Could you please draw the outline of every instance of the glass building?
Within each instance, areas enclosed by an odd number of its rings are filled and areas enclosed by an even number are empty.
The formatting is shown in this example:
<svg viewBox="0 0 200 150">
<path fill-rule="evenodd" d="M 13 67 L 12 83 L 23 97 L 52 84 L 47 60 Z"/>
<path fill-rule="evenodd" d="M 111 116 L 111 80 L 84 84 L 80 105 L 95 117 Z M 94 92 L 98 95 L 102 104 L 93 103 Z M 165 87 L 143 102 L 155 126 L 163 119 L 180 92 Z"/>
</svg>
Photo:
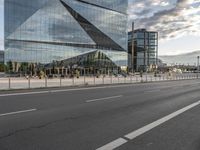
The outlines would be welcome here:
<svg viewBox="0 0 200 150">
<path fill-rule="evenodd" d="M 0 49 L 0 64 L 3 64 L 4 62 L 4 51 L 1 51 Z"/>
<path fill-rule="evenodd" d="M 140 71 L 155 70 L 157 66 L 158 54 L 158 32 L 148 31 L 145 29 L 139 29 L 134 31 L 134 35 L 132 31 L 128 33 L 128 52 L 129 54 L 128 61 L 129 59 L 128 64 L 129 68 L 133 68 L 134 71 Z M 134 43 L 134 50 L 133 47 L 133 41 Z M 133 56 L 132 54 L 133 52 L 134 54 Z M 134 37 L 134 38 L 131 37 L 135 36 Z M 133 57 L 134 56 L 134 59 Z"/>
<path fill-rule="evenodd" d="M 68 61 L 73 59 L 71 63 L 78 64 L 79 59 L 75 62 L 74 58 L 80 58 L 77 56 L 83 56 L 88 53 L 100 51 L 104 57 L 99 57 L 99 59 L 109 58 L 104 60 L 106 61 L 110 60 L 112 65 L 120 67 L 123 66 L 127 66 L 128 59 L 127 48 L 128 43 L 127 28 L 127 12 L 128 0 L 5 0 L 4 4 L 5 18 L 5 62 L 27 63 L 44 64 L 49 64 L 56 61 L 66 61 L 67 63 L 59 63 L 68 66 L 70 62 Z M 103 62 L 103 60 L 97 62 Z"/>
</svg>

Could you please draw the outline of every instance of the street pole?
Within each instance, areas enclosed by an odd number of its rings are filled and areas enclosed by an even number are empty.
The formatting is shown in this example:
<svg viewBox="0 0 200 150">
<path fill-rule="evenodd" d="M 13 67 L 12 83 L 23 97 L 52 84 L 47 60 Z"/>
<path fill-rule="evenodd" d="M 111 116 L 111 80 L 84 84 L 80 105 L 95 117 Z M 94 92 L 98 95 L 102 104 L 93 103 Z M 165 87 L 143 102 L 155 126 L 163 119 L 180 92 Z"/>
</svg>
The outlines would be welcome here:
<svg viewBox="0 0 200 150">
<path fill-rule="evenodd" d="M 144 71 L 146 75 L 147 78 L 147 65 L 150 65 L 146 63 L 148 63 L 148 59 L 149 59 L 147 55 L 147 46 L 146 35 L 146 31 L 145 29 L 144 36 Z"/>
<path fill-rule="evenodd" d="M 132 22 L 132 62 L 131 60 L 132 68 L 132 73 L 134 73 L 134 68 L 135 64 L 133 63 L 135 62 L 134 60 L 135 58 L 134 59 L 135 55 L 134 57 L 135 51 L 135 47 L 134 43 L 135 45 L 134 40 L 134 29 L 135 31 L 134 26 L 134 22 Z"/>
<path fill-rule="evenodd" d="M 156 45 L 156 74 L 158 71 L 158 47 L 159 49 L 158 44 L 159 33 L 157 31 L 156 38 L 156 42 L 157 40 Z"/>
<path fill-rule="evenodd" d="M 197 75 L 199 79 L 199 74 L 200 70 L 199 62 L 200 56 L 197 56 L 197 73 L 198 75 Z"/>
</svg>

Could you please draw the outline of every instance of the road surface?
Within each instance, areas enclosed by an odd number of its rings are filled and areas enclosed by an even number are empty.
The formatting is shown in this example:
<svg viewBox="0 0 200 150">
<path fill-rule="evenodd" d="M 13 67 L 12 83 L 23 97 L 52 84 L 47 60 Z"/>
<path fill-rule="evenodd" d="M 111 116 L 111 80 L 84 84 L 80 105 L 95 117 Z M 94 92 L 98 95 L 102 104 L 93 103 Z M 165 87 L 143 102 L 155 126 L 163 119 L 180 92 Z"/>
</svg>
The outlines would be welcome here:
<svg viewBox="0 0 200 150">
<path fill-rule="evenodd" d="M 172 81 L 152 83 L 106 86 L 69 89 L 59 89 L 6 92 L 0 92 L 0 150 L 109 150 L 113 149 L 122 150 L 200 150 L 200 80 L 184 80 L 182 81 Z"/>
</svg>

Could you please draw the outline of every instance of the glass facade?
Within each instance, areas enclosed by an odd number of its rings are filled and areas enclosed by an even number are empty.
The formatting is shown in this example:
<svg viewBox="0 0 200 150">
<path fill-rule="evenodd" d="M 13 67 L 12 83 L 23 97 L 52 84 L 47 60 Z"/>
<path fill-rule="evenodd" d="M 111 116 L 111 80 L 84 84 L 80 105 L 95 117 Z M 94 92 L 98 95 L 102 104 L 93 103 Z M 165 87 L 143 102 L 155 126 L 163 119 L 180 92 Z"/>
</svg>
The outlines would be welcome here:
<svg viewBox="0 0 200 150">
<path fill-rule="evenodd" d="M 3 64 L 4 62 L 4 51 L 1 51 L 0 49 L 0 64 Z"/>
<path fill-rule="evenodd" d="M 144 29 L 139 29 L 134 31 L 134 70 L 139 71 L 141 70 L 146 71 L 147 69 L 155 67 L 157 65 L 158 51 L 158 34 L 157 32 L 153 32 L 147 31 Z M 132 32 L 129 32 L 129 49 L 129 54 L 132 55 Z M 131 61 L 132 57 L 130 55 L 129 57 L 129 65 L 131 68 Z"/>
<path fill-rule="evenodd" d="M 127 10 L 128 0 L 54 0 L 5 0 L 5 43 L 5 62 L 9 61 L 22 63 L 24 62 L 46 64 L 56 61 L 60 61 L 79 56 L 89 52 L 100 51 L 106 55 L 116 66 L 127 66 L 127 44 L 128 40 L 127 31 L 127 16 L 126 12 Z"/>
</svg>

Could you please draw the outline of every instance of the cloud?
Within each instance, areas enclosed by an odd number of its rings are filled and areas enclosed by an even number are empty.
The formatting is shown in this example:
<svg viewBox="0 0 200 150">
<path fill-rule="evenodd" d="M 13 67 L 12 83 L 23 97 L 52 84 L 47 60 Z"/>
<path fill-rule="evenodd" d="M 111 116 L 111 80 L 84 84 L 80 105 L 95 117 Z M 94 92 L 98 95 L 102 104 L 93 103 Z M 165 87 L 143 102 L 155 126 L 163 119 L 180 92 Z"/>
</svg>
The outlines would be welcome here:
<svg viewBox="0 0 200 150">
<path fill-rule="evenodd" d="M 200 37 L 200 0 L 131 0 L 129 4 L 129 17 L 131 23 L 134 20 L 137 28 L 146 28 L 150 30 L 158 31 L 160 35 L 160 39 L 167 39 L 176 38 L 180 36 L 182 36 L 186 34 L 199 35 Z"/>
</svg>

